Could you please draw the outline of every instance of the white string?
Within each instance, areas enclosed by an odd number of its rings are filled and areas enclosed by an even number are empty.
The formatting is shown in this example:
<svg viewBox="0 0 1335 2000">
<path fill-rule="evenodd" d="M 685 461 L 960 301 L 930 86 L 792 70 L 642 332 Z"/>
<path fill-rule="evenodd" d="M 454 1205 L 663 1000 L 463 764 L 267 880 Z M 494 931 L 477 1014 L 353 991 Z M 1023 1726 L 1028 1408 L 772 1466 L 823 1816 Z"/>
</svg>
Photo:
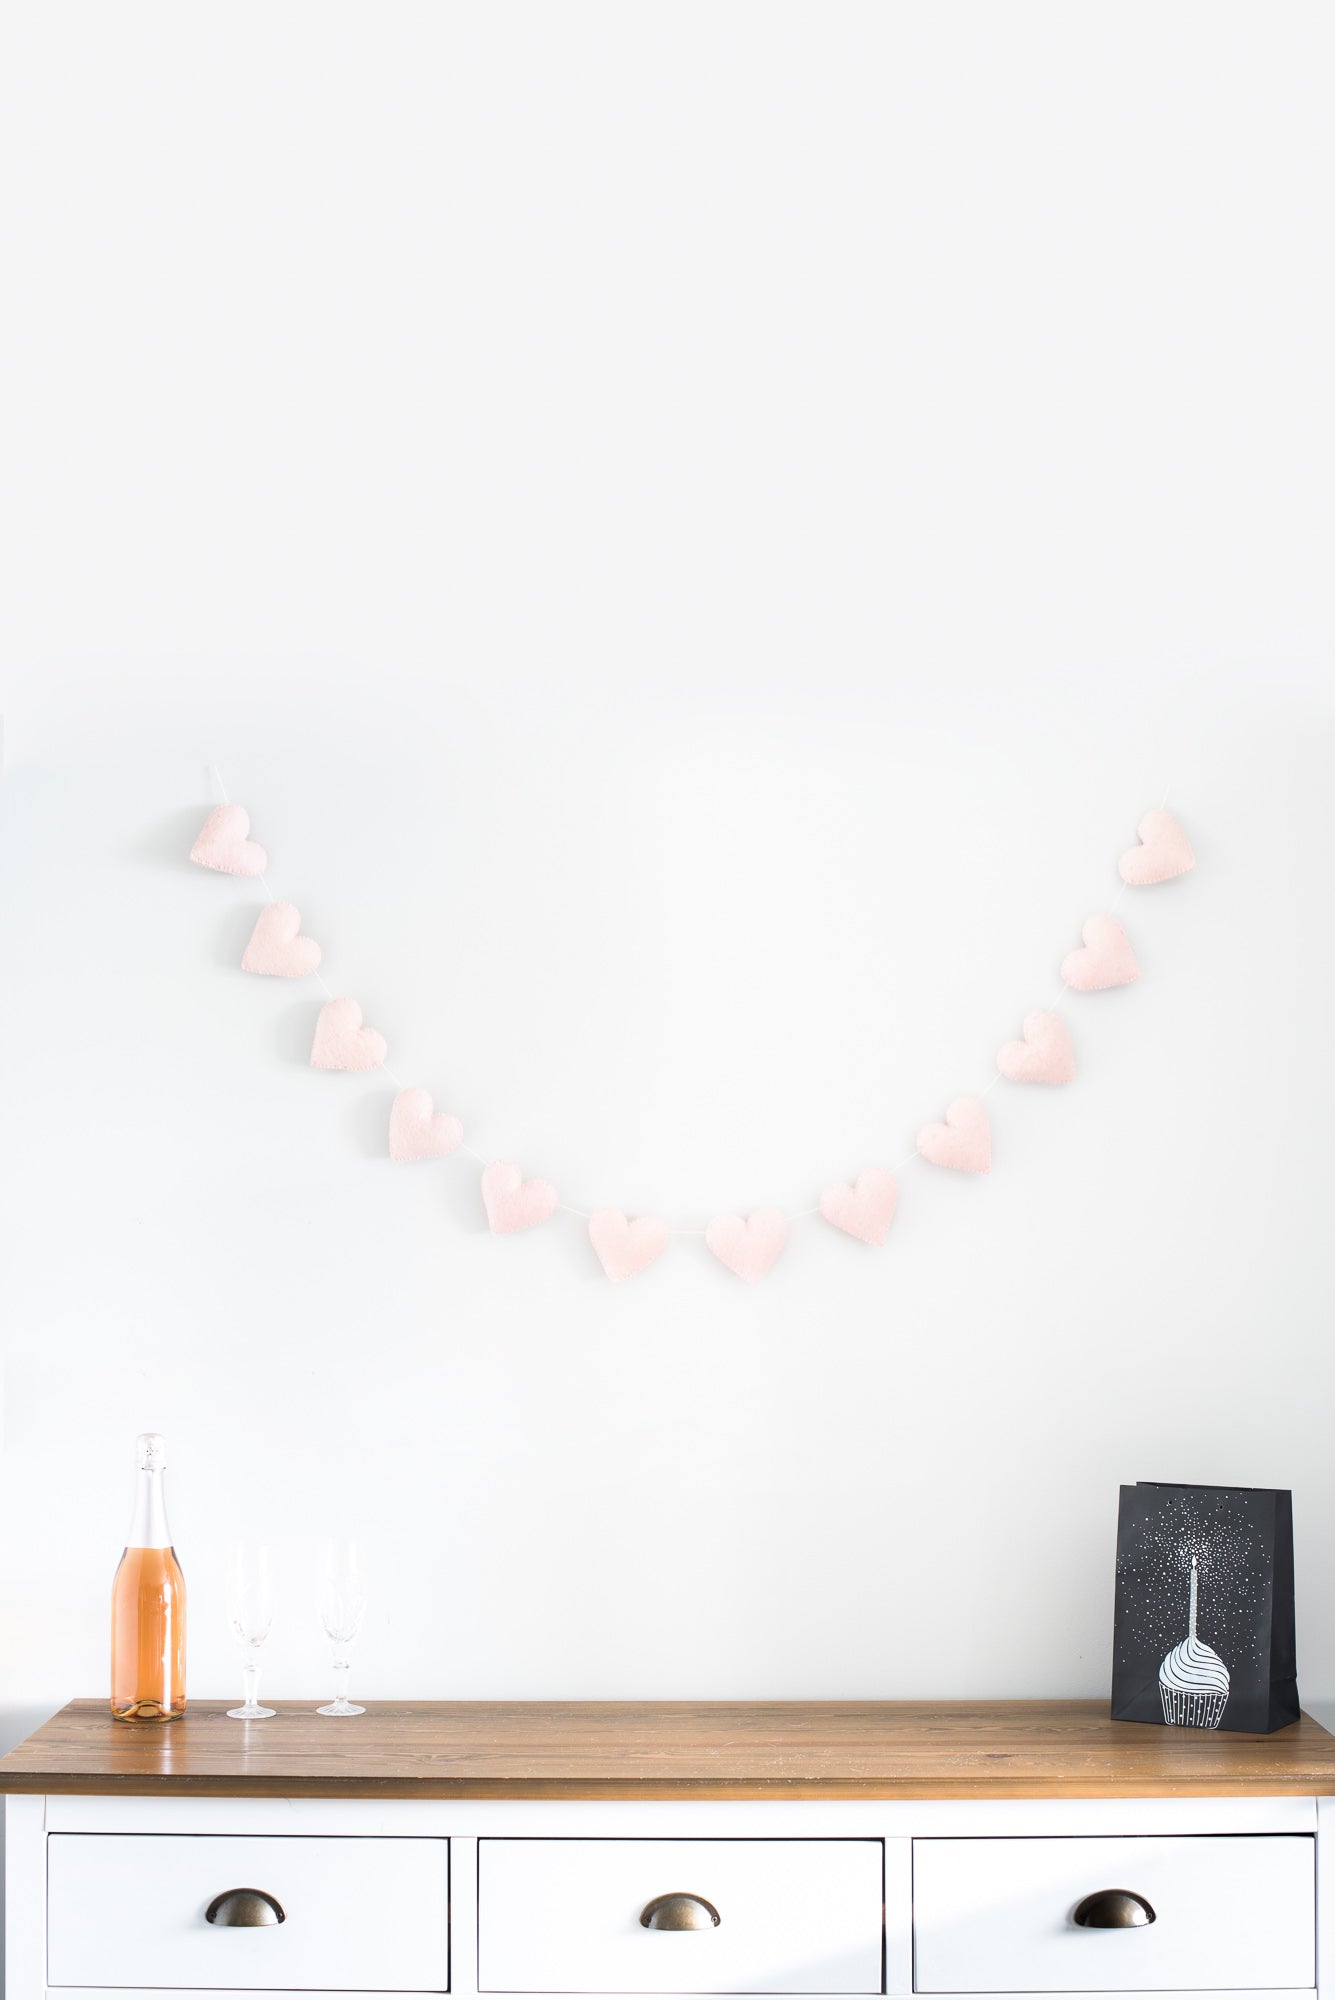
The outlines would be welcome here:
<svg viewBox="0 0 1335 2000">
<path fill-rule="evenodd" d="M 462 1139 L 454 1150 L 465 1155 L 484 1167 L 499 1155 L 481 1153 Z M 674 1237 L 703 1238 L 707 1232 L 703 1227 L 670 1226 L 667 1234 Z M 782 1211 L 787 1222 L 804 1220 L 821 1214 L 819 1204 L 799 1211 Z M 558 1200 L 558 1211 L 589 1221 L 593 1211 Z M 984 1086 L 973 1095 L 980 1099 L 986 1098 L 1005 1078 L 999 1067 Z M 916 1148 L 888 1171 L 897 1175 L 924 1158 Z M 400 1091 L 409 1087 L 386 1061 L 379 1065 L 381 1073 Z M 224 804 L 231 802 L 217 765 L 210 764 L 208 769 Z M 1061 1009 L 1072 989 L 1063 978 L 1056 997 L 1047 1010 L 1055 1013 Z M 1104 915 L 1114 916 L 1127 892 L 1128 884 L 1124 879 Z M 329 1001 L 338 997 L 318 966 L 312 974 Z M 279 900 L 264 874 L 256 877 L 271 907 Z M 1159 810 L 1166 809 L 1170 788 L 1166 785 Z"/>
</svg>

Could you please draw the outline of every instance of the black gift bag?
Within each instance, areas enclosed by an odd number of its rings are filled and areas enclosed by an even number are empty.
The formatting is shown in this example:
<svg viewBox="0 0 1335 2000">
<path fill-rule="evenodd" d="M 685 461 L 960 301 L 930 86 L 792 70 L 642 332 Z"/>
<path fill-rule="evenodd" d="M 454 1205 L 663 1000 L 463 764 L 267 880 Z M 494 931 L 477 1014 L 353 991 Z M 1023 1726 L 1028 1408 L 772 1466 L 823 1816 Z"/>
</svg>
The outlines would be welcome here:
<svg viewBox="0 0 1335 2000">
<path fill-rule="evenodd" d="M 1291 1492 L 1266 1489 L 1184 1486 L 1142 1482 L 1120 1490 L 1111 1714 L 1113 1719 L 1269 1734 L 1298 1719 Z"/>
</svg>

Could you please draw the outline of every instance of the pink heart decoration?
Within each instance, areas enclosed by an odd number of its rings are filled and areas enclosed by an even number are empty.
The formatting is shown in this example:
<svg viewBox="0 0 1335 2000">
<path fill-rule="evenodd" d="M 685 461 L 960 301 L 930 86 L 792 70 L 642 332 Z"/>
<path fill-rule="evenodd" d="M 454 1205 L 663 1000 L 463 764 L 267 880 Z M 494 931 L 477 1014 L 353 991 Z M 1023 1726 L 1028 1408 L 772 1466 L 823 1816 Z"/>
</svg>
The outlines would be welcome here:
<svg viewBox="0 0 1335 2000">
<path fill-rule="evenodd" d="M 866 1243 L 879 1248 L 886 1242 L 898 1200 L 898 1183 L 891 1170 L 873 1166 L 863 1170 L 853 1184 L 837 1182 L 825 1188 L 819 1199 L 820 1213 L 827 1222 Z"/>
<path fill-rule="evenodd" d="M 1037 1010 L 1026 1014 L 1023 1025 L 1023 1039 L 1008 1042 L 997 1052 L 997 1068 L 1003 1076 L 1014 1082 L 1064 1084 L 1073 1080 L 1075 1075 L 1074 1053 L 1069 1032 L 1061 1017 L 1048 1010 Z"/>
<path fill-rule="evenodd" d="M 558 1195 L 552 1184 L 544 1180 L 523 1180 L 520 1168 L 512 1162 L 497 1160 L 487 1165 L 481 1177 L 482 1194 L 492 1235 L 501 1235 L 526 1229 L 547 1220 L 558 1206 Z"/>
<path fill-rule="evenodd" d="M 463 1128 L 458 1118 L 452 1114 L 434 1111 L 432 1097 L 425 1088 L 413 1087 L 401 1091 L 396 1095 L 391 1110 L 389 1129 L 389 1157 L 395 1162 L 408 1162 L 443 1157 L 454 1151 L 463 1141 Z"/>
<path fill-rule="evenodd" d="M 209 814 L 190 852 L 190 860 L 200 866 L 240 876 L 262 876 L 267 868 L 267 854 L 263 847 L 248 838 L 250 823 L 248 812 L 239 805 L 228 804 L 217 808 Z"/>
<path fill-rule="evenodd" d="M 628 1220 L 624 1212 L 612 1207 L 604 1207 L 594 1212 L 589 1219 L 589 1235 L 592 1246 L 608 1278 L 615 1284 L 634 1276 L 657 1260 L 669 1243 L 668 1225 L 658 1217 L 646 1216 Z"/>
<path fill-rule="evenodd" d="M 986 1108 L 978 1098 L 964 1095 L 948 1105 L 944 1122 L 932 1122 L 922 1127 L 917 1136 L 917 1151 L 928 1161 L 939 1166 L 985 1175 L 990 1169 L 990 1127 Z"/>
<path fill-rule="evenodd" d="M 1133 886 L 1151 886 L 1189 872 L 1195 868 L 1195 857 L 1189 839 L 1179 822 L 1164 807 L 1146 811 L 1138 824 L 1137 831 L 1140 844 L 1124 851 L 1119 863 L 1119 871 L 1124 881 Z"/>
<path fill-rule="evenodd" d="M 312 1067 L 333 1071 L 367 1071 L 378 1067 L 386 1060 L 387 1044 L 384 1036 L 374 1029 L 364 1026 L 362 1008 L 351 998 L 334 998 L 322 1007 L 316 1024 L 311 1057 Z"/>
<path fill-rule="evenodd" d="M 775 1208 L 754 1210 L 746 1219 L 728 1212 L 712 1219 L 705 1232 L 706 1245 L 716 1257 L 745 1282 L 756 1284 L 765 1276 L 785 1247 L 788 1235 L 788 1225 L 785 1215 Z"/>
<path fill-rule="evenodd" d="M 1062 961 L 1061 976 L 1067 985 L 1079 991 L 1098 991 L 1134 982 L 1141 971 L 1122 925 L 1110 915 L 1095 915 L 1088 918 L 1082 927 L 1083 948 L 1073 949 Z"/>
<path fill-rule="evenodd" d="M 322 952 L 318 943 L 311 938 L 300 935 L 300 912 L 291 902 L 277 902 L 268 906 L 259 917 L 241 960 L 242 969 L 252 973 L 292 978 L 300 978 L 314 972 L 321 962 Z"/>
</svg>

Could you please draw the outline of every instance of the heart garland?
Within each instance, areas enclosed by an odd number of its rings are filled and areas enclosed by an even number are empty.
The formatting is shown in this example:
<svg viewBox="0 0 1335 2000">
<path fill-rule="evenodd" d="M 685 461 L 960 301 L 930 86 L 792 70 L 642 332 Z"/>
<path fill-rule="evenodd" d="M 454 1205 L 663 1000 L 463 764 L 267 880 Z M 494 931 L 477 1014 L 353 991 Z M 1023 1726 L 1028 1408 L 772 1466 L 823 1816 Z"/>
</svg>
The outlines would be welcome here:
<svg viewBox="0 0 1335 2000">
<path fill-rule="evenodd" d="M 496 1237 L 534 1228 L 564 1207 L 552 1182 L 525 1176 L 513 1160 L 488 1160 L 466 1144 L 460 1119 L 436 1108 L 426 1088 L 403 1085 L 388 1067 L 386 1037 L 365 1023 L 359 1002 L 334 993 L 320 973 L 321 945 L 301 932 L 301 912 L 290 902 L 271 900 L 259 915 L 240 962 L 244 972 L 293 979 L 315 976 L 327 996 L 314 1025 L 310 1065 L 324 1071 L 365 1072 L 382 1068 L 399 1087 L 389 1113 L 388 1152 L 391 1161 L 405 1163 L 442 1158 L 461 1150 L 482 1165 L 481 1195 L 490 1231 Z M 716 1215 L 704 1230 L 674 1231 L 657 1215 L 631 1217 L 611 1206 L 588 1211 L 568 1209 L 586 1221 L 591 1248 L 608 1279 L 616 1285 L 645 1271 L 661 1257 L 673 1233 L 700 1236 L 718 1261 L 749 1285 L 759 1284 L 778 1260 L 788 1241 L 790 1217 L 775 1207 Z M 871 1164 L 852 1181 L 826 1185 L 812 1213 L 871 1248 L 885 1246 L 899 1201 L 898 1175 L 888 1167 Z M 1064 1085 L 1075 1079 L 1075 1060 L 1070 1031 L 1051 1007 L 1025 1014 L 1020 1037 L 999 1048 L 993 1082 Z M 1085 919 L 1079 944 L 1061 962 L 1062 989 L 1089 994 L 1131 984 L 1140 978 L 1140 965 L 1125 931 L 1111 910 Z M 982 1097 L 965 1095 L 949 1102 L 943 1119 L 921 1126 L 915 1154 L 935 1166 L 981 1177 L 991 1167 L 991 1121 Z M 1124 887 L 1153 887 L 1193 871 L 1196 857 L 1183 827 L 1162 805 L 1140 817 L 1137 842 L 1118 861 Z M 251 838 L 249 813 L 228 801 L 209 813 L 189 853 L 192 863 L 238 877 L 264 878 L 268 865 L 266 850 Z"/>
<path fill-rule="evenodd" d="M 955 1099 L 947 1108 L 944 1120 L 924 1125 L 917 1135 L 917 1150 L 924 1159 L 941 1167 L 978 1174 L 989 1173 L 991 1161 L 990 1125 L 986 1108 L 979 1098 L 966 1096 Z"/>
<path fill-rule="evenodd" d="M 313 1067 L 334 1071 L 364 1071 L 381 1067 L 386 1060 L 388 1049 L 385 1037 L 378 1031 L 363 1025 L 362 1009 L 355 1000 L 348 998 L 331 998 L 321 1010 L 316 1023 L 310 1061 Z"/>
<path fill-rule="evenodd" d="M 659 1217 L 647 1216 L 629 1220 L 622 1210 L 605 1206 L 589 1216 L 588 1233 L 594 1252 L 611 1282 L 620 1283 L 648 1268 L 667 1249 L 670 1233 L 668 1225 Z"/>
<path fill-rule="evenodd" d="M 426 1089 L 418 1087 L 398 1091 L 391 1109 L 388 1146 L 391 1160 L 405 1162 L 444 1157 L 457 1149 L 463 1140 L 463 1126 L 453 1114 L 434 1111 L 431 1095 Z"/>
<path fill-rule="evenodd" d="M 870 1167 L 862 1171 L 853 1184 L 835 1183 L 826 1187 L 820 1196 L 819 1211 L 827 1222 L 873 1247 L 881 1247 L 886 1243 L 898 1200 L 898 1179 L 888 1168 Z"/>
<path fill-rule="evenodd" d="M 731 1213 L 719 1214 L 709 1223 L 705 1231 L 705 1243 L 717 1259 L 747 1283 L 756 1284 L 766 1275 L 786 1246 L 789 1222 L 783 1212 L 775 1208 L 763 1208 L 752 1212 L 745 1218 Z"/>
<path fill-rule="evenodd" d="M 1110 915 L 1097 915 L 1087 918 L 1082 928 L 1082 946 L 1068 953 L 1062 962 L 1061 973 L 1065 984 L 1079 991 L 1097 991 L 1134 982 L 1139 978 L 1139 965 L 1123 927 Z"/>
<path fill-rule="evenodd" d="M 1194 870 L 1195 856 L 1185 831 L 1172 815 L 1161 807 L 1149 810 L 1141 818 L 1137 830 L 1139 844 L 1125 851 L 1119 862 L 1119 872 L 1124 882 L 1132 886 L 1152 886 Z"/>
<path fill-rule="evenodd" d="M 256 974 L 292 978 L 304 977 L 317 970 L 322 958 L 322 949 L 314 939 L 300 935 L 300 911 L 290 902 L 277 902 L 268 906 L 259 917 L 241 961 L 243 969 Z"/>
<path fill-rule="evenodd" d="M 490 1229 L 493 1235 L 509 1234 L 532 1227 L 548 1219 L 559 1206 L 557 1192 L 550 1182 L 540 1179 L 524 1180 L 520 1168 L 511 1161 L 497 1160 L 486 1165 L 481 1178 L 481 1189 Z"/>
<path fill-rule="evenodd" d="M 1065 1084 L 1075 1080 L 1074 1053 L 1069 1030 L 1059 1016 L 1049 1010 L 1038 1010 L 1025 1015 L 1021 1039 L 1008 1042 L 996 1054 L 997 1069 L 1002 1076 L 1014 1082 Z"/>
<path fill-rule="evenodd" d="M 190 860 L 198 865 L 221 872 L 248 877 L 264 876 L 267 868 L 267 855 L 265 849 L 248 838 L 250 823 L 248 812 L 239 806 L 225 803 L 209 814 L 190 852 Z"/>
</svg>

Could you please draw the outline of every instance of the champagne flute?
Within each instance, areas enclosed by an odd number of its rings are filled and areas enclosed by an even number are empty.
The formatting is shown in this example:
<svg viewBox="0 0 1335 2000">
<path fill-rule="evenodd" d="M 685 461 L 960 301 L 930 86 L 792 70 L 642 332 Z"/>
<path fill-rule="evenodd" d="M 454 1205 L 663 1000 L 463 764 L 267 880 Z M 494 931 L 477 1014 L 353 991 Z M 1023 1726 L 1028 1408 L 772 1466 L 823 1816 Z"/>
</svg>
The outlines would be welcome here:
<svg viewBox="0 0 1335 2000">
<path fill-rule="evenodd" d="M 350 1654 L 365 1615 L 365 1595 L 359 1547 L 355 1540 L 333 1540 L 325 1544 L 322 1563 L 319 1600 L 321 1620 L 332 1650 L 335 1699 L 316 1711 L 324 1716 L 348 1716 L 364 1714 L 364 1708 L 348 1701 L 347 1692 L 351 1668 Z"/>
<path fill-rule="evenodd" d="M 242 1649 L 244 1701 L 242 1706 L 226 1711 L 230 1718 L 250 1721 L 274 1717 L 276 1710 L 258 1704 L 259 1652 L 269 1633 L 273 1612 L 272 1570 L 269 1546 L 259 1542 L 241 1542 L 234 1546 L 229 1570 L 228 1615 L 233 1633 Z"/>
</svg>

